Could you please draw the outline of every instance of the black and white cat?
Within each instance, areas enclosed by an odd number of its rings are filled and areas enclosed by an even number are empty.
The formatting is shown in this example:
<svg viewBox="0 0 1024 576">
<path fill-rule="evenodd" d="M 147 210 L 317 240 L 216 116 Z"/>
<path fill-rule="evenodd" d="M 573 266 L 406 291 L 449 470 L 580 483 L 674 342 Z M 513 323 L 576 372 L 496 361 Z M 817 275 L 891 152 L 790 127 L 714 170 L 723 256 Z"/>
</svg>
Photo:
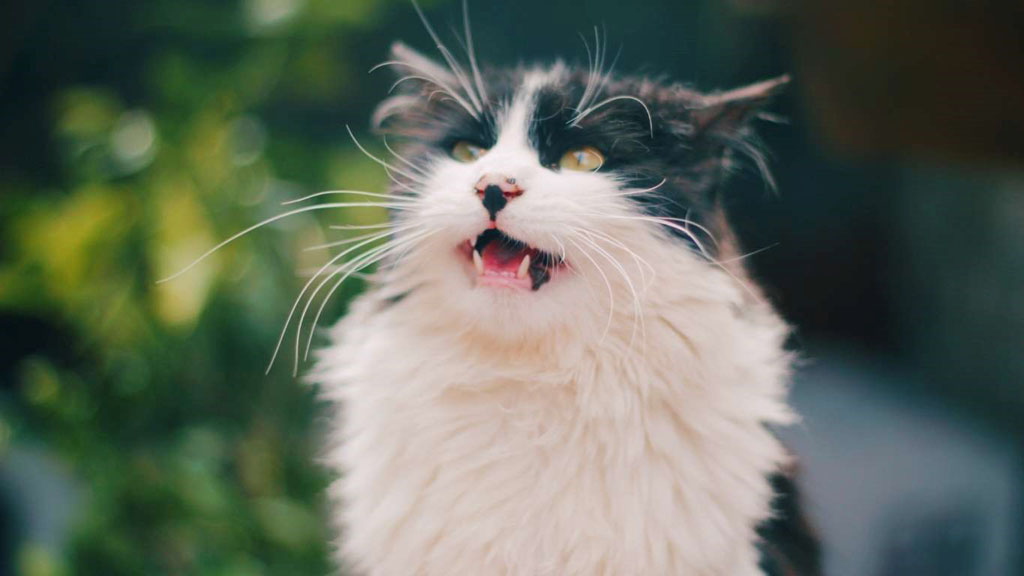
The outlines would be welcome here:
<svg viewBox="0 0 1024 576">
<path fill-rule="evenodd" d="M 331 493 L 340 530 L 340 558 L 357 574 L 372 576 L 613 576 L 692 575 L 761 576 L 764 572 L 759 528 L 773 513 L 772 477 L 787 463 L 787 454 L 770 429 L 794 422 L 785 398 L 792 357 L 783 349 L 788 328 L 750 283 L 723 211 L 719 188 L 733 166 L 745 158 L 764 168 L 749 122 L 786 81 L 781 78 L 733 91 L 705 94 L 674 84 L 608 74 L 597 61 L 583 71 L 563 64 L 505 69 L 479 69 L 469 47 L 469 63 L 461 64 L 441 45 L 442 64 L 396 43 L 389 64 L 400 76 L 396 92 L 381 104 L 374 120 L 382 133 L 402 139 L 389 170 L 396 183 L 386 196 L 393 215 L 389 241 L 355 262 L 388 262 L 332 333 L 332 344 L 320 352 L 315 379 L 336 411 L 327 463 L 340 473 Z"/>
</svg>

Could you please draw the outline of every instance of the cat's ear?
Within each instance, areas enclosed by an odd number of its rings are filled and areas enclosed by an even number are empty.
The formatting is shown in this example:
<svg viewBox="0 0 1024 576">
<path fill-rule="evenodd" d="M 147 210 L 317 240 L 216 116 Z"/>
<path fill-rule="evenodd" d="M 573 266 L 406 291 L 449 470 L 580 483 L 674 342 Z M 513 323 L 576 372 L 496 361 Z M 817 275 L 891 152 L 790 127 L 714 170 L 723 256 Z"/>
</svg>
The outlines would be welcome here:
<svg viewBox="0 0 1024 576">
<path fill-rule="evenodd" d="M 458 81 L 447 66 L 426 56 L 403 43 L 396 41 L 391 45 L 389 60 L 374 69 L 388 67 L 394 75 L 395 82 L 392 86 L 389 97 L 380 103 L 373 114 L 372 123 L 375 130 L 382 131 L 387 120 L 422 106 L 431 99 L 431 95 L 440 90 L 446 90 Z"/>
<path fill-rule="evenodd" d="M 695 135 L 729 134 L 743 129 L 747 122 L 757 115 L 779 94 L 790 81 L 788 74 L 782 76 L 729 91 L 706 94 L 697 105 L 691 108 L 689 120 Z"/>
<path fill-rule="evenodd" d="M 716 193 L 723 179 L 740 165 L 749 164 L 754 166 L 770 189 L 775 189 L 775 183 L 768 165 L 768 160 L 759 140 L 750 125 L 751 120 L 757 117 L 783 89 L 790 81 L 789 76 L 782 76 L 733 90 L 705 94 L 689 93 L 683 96 L 684 113 L 681 120 L 674 123 L 674 127 L 684 143 L 687 154 L 694 159 L 691 176 L 693 180 L 692 187 Z"/>
<path fill-rule="evenodd" d="M 439 86 L 450 86 L 457 83 L 457 79 L 446 65 L 430 58 L 400 41 L 395 41 L 390 48 L 390 60 L 384 64 L 390 67 L 399 83 L 396 88 L 408 83 L 421 87 L 425 84 Z"/>
</svg>

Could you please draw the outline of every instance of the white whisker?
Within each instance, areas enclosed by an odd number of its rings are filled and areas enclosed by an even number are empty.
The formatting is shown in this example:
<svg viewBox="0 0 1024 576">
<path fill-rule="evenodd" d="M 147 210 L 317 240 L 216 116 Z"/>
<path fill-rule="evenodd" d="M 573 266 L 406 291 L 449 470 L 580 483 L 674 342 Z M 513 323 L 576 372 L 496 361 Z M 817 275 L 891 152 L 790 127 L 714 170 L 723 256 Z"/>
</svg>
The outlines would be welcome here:
<svg viewBox="0 0 1024 576">
<path fill-rule="evenodd" d="M 243 230 L 229 237 L 198 257 L 188 265 L 172 275 L 157 281 L 158 284 L 170 281 L 184 274 L 225 246 L 253 231 L 269 224 L 288 217 L 307 212 L 339 208 L 368 207 L 381 207 L 399 210 L 405 209 L 405 206 L 368 202 L 341 202 L 322 204 L 295 209 L 266 219 Z"/>
<path fill-rule="evenodd" d="M 388 170 L 401 175 L 416 183 L 423 185 L 428 184 L 420 178 L 398 169 L 367 151 L 361 144 L 355 136 L 350 127 L 346 124 L 346 129 L 350 137 L 360 151 L 369 158 L 383 167 Z"/>
<path fill-rule="evenodd" d="M 463 0 L 462 4 L 463 14 L 464 33 L 466 44 L 466 50 L 479 97 L 483 103 L 487 103 L 487 94 L 478 65 L 476 58 L 472 35 L 468 6 L 468 0 Z"/>
<path fill-rule="evenodd" d="M 553 234 L 549 233 L 548 235 L 559 247 L 561 255 L 561 261 L 564 263 L 566 260 L 566 249 L 564 245 L 558 238 L 558 237 Z"/>
<path fill-rule="evenodd" d="M 618 247 L 626 252 L 632 257 L 638 268 L 645 286 L 649 286 L 653 281 L 656 276 L 656 270 L 649 262 L 638 255 L 631 249 L 621 242 L 603 233 L 592 230 L 581 230 L 581 231 L 594 236 L 599 239 Z M 651 279 L 649 282 L 643 271 L 644 266 L 651 272 Z"/>
<path fill-rule="evenodd" d="M 482 113 L 483 109 L 483 105 L 478 96 L 474 91 L 462 68 L 434 30 L 416 0 L 410 0 L 423 25 L 433 41 L 455 77 L 474 106 L 478 113 Z"/>
<path fill-rule="evenodd" d="M 630 339 L 630 347 L 635 341 L 636 334 L 639 327 L 643 337 L 642 348 L 645 348 L 646 333 L 645 320 L 643 316 L 642 304 L 638 293 L 629 275 L 621 263 L 605 250 L 599 246 L 592 240 L 585 237 L 586 231 L 579 228 L 576 232 L 585 234 L 582 236 L 577 236 L 582 241 L 586 243 L 595 250 L 611 264 L 615 268 L 626 283 L 631 293 L 633 300 L 634 316 L 633 329 Z"/>
<path fill-rule="evenodd" d="M 678 222 L 688 227 L 693 227 L 707 235 L 716 246 L 718 245 L 718 241 L 709 229 L 698 223 L 689 219 L 689 210 L 685 218 L 680 218 L 664 216 L 657 216 L 659 219 L 671 222 Z"/>
<path fill-rule="evenodd" d="M 595 217 L 607 219 L 633 220 L 658 224 L 681 232 L 700 249 L 699 250 L 706 258 L 711 259 L 710 253 L 705 248 L 703 244 L 689 228 L 690 224 L 709 236 L 713 243 L 717 244 L 717 241 L 711 233 L 706 228 L 688 220 L 675 218 L 669 219 L 653 216 L 635 216 L 592 213 L 587 215 Z M 675 221 L 685 222 L 686 226 L 679 225 Z"/>
<path fill-rule="evenodd" d="M 656 191 L 667 183 L 667 179 L 663 178 L 659 183 L 651 187 L 644 189 L 630 189 L 617 193 L 596 195 L 595 198 L 606 198 L 623 197 L 634 196 L 642 194 L 649 193 Z"/>
<path fill-rule="evenodd" d="M 393 226 L 393 223 L 389 222 L 383 222 L 378 224 L 356 225 L 332 225 L 328 226 L 329 229 L 342 231 L 353 230 L 363 230 L 376 229 L 389 228 Z"/>
<path fill-rule="evenodd" d="M 317 245 L 310 246 L 303 249 L 303 251 L 313 251 L 327 249 L 357 242 L 363 239 L 379 235 L 371 233 L 354 237 Z M 418 227 L 420 225 L 408 224 L 403 226 L 398 227 L 388 226 L 391 228 L 385 235 L 392 235 L 410 230 Z"/>
<path fill-rule="evenodd" d="M 384 258 L 393 251 L 405 245 L 416 243 L 437 232 L 437 230 L 428 230 L 414 233 L 407 237 L 390 242 L 382 246 L 371 250 L 361 255 L 351 262 L 350 270 L 340 277 L 324 296 L 313 320 L 303 356 L 303 361 L 307 358 L 312 345 L 312 341 L 315 334 L 316 327 L 327 303 L 341 284 L 353 273 L 375 263 Z M 311 294 L 299 319 L 297 336 L 301 333 L 303 321 L 317 293 L 339 272 L 336 272 L 326 278 Z M 298 361 L 299 339 L 296 339 L 296 362 Z"/>
<path fill-rule="evenodd" d="M 581 110 L 586 109 L 600 91 L 601 84 L 601 78 L 603 74 L 603 53 L 597 27 L 595 25 L 594 29 L 595 43 L 594 51 L 592 54 L 589 44 L 584 36 L 580 33 L 580 37 L 584 44 L 588 59 L 588 79 L 581 97 L 576 107 L 577 110 Z"/>
<path fill-rule="evenodd" d="M 429 75 L 418 75 L 414 74 L 404 76 L 391 85 L 388 91 L 390 95 L 396 88 L 405 82 L 411 80 L 419 80 L 438 87 L 438 92 L 443 93 L 459 105 L 475 119 L 479 120 L 479 114 L 468 101 L 455 93 L 452 88 L 442 81 L 435 78 Z M 401 65 L 412 69 L 419 70 L 406 63 L 402 62 L 388 62 L 389 65 Z"/>
<path fill-rule="evenodd" d="M 780 243 L 774 243 L 769 245 L 742 255 L 731 258 L 725 260 L 721 260 L 715 261 L 719 264 L 726 264 L 741 261 L 761 253 L 778 246 Z"/>
<path fill-rule="evenodd" d="M 362 257 L 388 246 L 392 245 L 394 240 L 381 246 L 374 248 L 339 266 L 333 264 L 354 249 L 350 249 L 334 257 L 319 270 L 306 284 L 295 301 L 283 328 L 269 366 L 268 371 L 273 364 L 278 354 L 288 327 L 305 293 L 322 273 L 330 269 L 329 273 L 314 290 L 310 295 L 304 307 L 296 327 L 295 342 L 295 352 L 293 368 L 293 374 L 297 374 L 299 359 L 299 343 L 302 337 L 302 328 L 306 312 L 320 289 L 333 277 L 352 267 L 353 263 L 359 261 Z"/>
<path fill-rule="evenodd" d="M 609 299 L 609 312 L 607 322 L 601 338 L 603 342 L 610 329 L 612 324 L 614 312 L 614 293 L 609 280 L 602 268 L 586 250 L 569 237 L 565 239 L 570 243 L 588 260 L 592 263 L 604 281 L 606 286 Z"/>
<path fill-rule="evenodd" d="M 408 199 L 390 194 L 376 193 L 354 190 L 330 190 L 315 193 L 299 198 L 282 202 L 281 205 L 287 206 L 307 201 L 314 198 L 330 195 L 354 195 L 386 199 L 396 202 L 408 203 L 410 205 L 416 204 L 414 200 Z"/>
<path fill-rule="evenodd" d="M 301 301 L 303 296 L 318 277 L 335 264 L 340 259 L 363 246 L 370 244 L 375 241 L 389 236 L 392 232 L 388 231 L 374 235 L 370 238 L 346 249 L 333 257 L 318 270 L 314 276 L 307 281 L 296 298 L 283 326 L 266 371 L 269 372 L 275 362 L 278 355 L 284 339 L 298 306 Z"/>
<path fill-rule="evenodd" d="M 617 101 L 626 100 L 635 102 L 642 106 L 648 118 L 650 134 L 653 139 L 654 135 L 653 122 L 653 117 L 647 104 L 642 100 L 634 96 L 628 95 L 619 95 L 621 96 L 610 97 L 578 113 L 569 123 L 570 126 L 577 126 L 583 119 L 604 106 Z"/>
<path fill-rule="evenodd" d="M 417 172 L 420 176 L 429 177 L 430 175 L 424 168 L 408 160 L 394 150 L 388 143 L 386 137 L 382 137 L 383 144 L 388 151 L 390 153 L 401 162 Z"/>
<path fill-rule="evenodd" d="M 307 252 L 327 249 L 357 242 L 379 235 L 379 233 L 373 233 L 369 234 L 365 234 L 327 243 L 319 244 L 306 247 L 302 249 L 303 252 Z"/>
<path fill-rule="evenodd" d="M 706 233 L 716 245 L 717 241 L 708 229 L 687 219 L 647 216 L 628 216 L 614 215 L 592 214 L 597 217 L 620 219 L 627 219 L 651 222 L 665 226 L 681 232 L 695 245 L 706 260 L 720 269 L 732 278 L 750 295 L 760 302 L 760 294 L 713 257 L 688 226 L 693 226 Z M 678 225 L 675 221 L 684 222 L 686 226 Z"/>
<path fill-rule="evenodd" d="M 319 267 L 308 267 L 295 270 L 295 277 L 302 279 L 308 279 L 314 276 L 319 269 Z M 324 272 L 331 273 L 335 272 L 343 267 L 340 265 L 330 267 Z M 369 275 L 365 274 L 353 274 L 352 278 L 365 279 L 369 278 Z"/>
</svg>

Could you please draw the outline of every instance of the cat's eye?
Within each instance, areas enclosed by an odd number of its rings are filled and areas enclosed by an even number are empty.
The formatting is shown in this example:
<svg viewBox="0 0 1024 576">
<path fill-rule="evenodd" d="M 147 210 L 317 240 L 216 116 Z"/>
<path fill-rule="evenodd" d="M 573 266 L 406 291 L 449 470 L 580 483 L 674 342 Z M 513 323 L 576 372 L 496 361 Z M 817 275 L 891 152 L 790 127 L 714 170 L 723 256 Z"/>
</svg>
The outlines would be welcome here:
<svg viewBox="0 0 1024 576">
<path fill-rule="evenodd" d="M 477 160 L 487 152 L 485 148 L 478 146 L 467 141 L 458 141 L 453 146 L 451 152 L 452 157 L 461 162 L 468 163 Z"/>
<path fill-rule="evenodd" d="M 590 172 L 598 170 L 604 163 L 605 159 L 602 153 L 592 146 L 581 146 L 569 150 L 563 155 L 558 164 L 560 168 L 568 170 Z"/>
</svg>

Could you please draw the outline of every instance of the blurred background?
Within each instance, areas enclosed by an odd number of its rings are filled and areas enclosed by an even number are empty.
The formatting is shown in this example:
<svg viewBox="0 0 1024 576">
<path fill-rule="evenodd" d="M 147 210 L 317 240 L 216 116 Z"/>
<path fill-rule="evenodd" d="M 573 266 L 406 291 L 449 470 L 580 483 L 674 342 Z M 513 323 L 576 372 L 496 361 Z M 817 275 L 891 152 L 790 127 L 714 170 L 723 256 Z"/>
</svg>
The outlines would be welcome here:
<svg viewBox="0 0 1024 576">
<path fill-rule="evenodd" d="M 368 74 L 395 38 L 427 51 L 432 47 L 408 0 L 10 0 L 0 11 L 0 575 L 325 575 L 330 569 L 323 495 L 328 476 L 315 464 L 322 417 L 309 386 L 292 376 L 288 360 L 262 373 L 305 273 L 325 256 L 301 248 L 330 239 L 328 224 L 378 222 L 384 215 L 371 209 L 295 216 L 250 234 L 173 283 L 155 284 L 231 234 L 283 210 L 280 202 L 334 187 L 383 191 L 387 177 L 347 139 L 346 124 L 374 151 L 382 144 L 367 133 L 369 113 L 391 85 L 387 73 Z M 1024 575 L 1024 6 L 1018 2 L 670 0 L 637 2 L 471 1 L 479 55 L 484 61 L 587 60 L 579 34 L 604 25 L 620 70 L 667 75 L 705 89 L 730 87 L 789 72 L 796 82 L 774 109 L 788 121 L 762 124 L 781 193 L 773 196 L 753 174 L 741 174 L 730 184 L 736 224 L 748 250 L 767 248 L 748 261 L 795 330 L 793 345 L 804 357 L 792 395 L 805 422 L 783 434 L 801 457 L 809 511 L 824 541 L 826 573 L 839 576 Z M 440 31 L 460 21 L 457 1 L 422 1 Z M 348 282 L 327 311 L 333 322 L 360 285 Z"/>
</svg>

